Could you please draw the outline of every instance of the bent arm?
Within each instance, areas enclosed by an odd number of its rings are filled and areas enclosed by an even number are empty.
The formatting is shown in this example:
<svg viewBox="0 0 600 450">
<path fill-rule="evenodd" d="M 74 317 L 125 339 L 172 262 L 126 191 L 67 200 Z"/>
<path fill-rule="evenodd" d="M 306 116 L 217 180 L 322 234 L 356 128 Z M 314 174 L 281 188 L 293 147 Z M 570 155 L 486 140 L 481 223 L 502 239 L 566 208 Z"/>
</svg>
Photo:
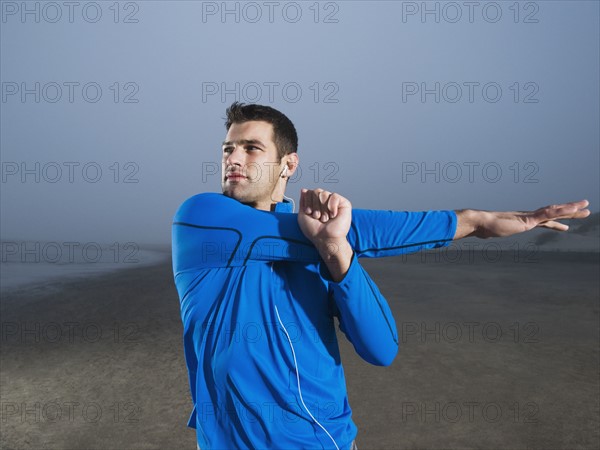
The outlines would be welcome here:
<svg viewBox="0 0 600 450">
<path fill-rule="evenodd" d="M 390 365 L 398 352 L 398 339 L 396 323 L 387 302 L 374 282 L 360 264 L 357 257 L 353 255 L 348 270 L 343 279 L 338 282 L 333 281 L 330 274 L 324 266 L 320 265 L 320 275 L 328 283 L 330 295 L 333 299 L 339 312 L 340 328 L 354 347 L 356 351 L 363 359 L 371 364 L 385 366 Z"/>
</svg>

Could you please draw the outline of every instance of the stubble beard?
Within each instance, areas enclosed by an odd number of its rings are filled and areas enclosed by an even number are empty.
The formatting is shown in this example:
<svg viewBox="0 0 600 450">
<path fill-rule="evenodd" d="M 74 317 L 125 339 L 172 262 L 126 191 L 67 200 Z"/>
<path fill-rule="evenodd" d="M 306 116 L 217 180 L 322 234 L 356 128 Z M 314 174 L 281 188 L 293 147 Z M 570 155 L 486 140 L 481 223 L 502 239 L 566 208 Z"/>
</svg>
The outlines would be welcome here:
<svg viewBox="0 0 600 450">
<path fill-rule="evenodd" d="M 251 182 L 245 180 L 242 185 L 236 183 L 224 182 L 222 185 L 223 194 L 237 200 L 242 203 L 247 204 L 251 206 L 255 206 L 262 202 L 265 203 L 273 203 L 272 197 L 275 186 L 275 182 L 271 185 L 260 185 L 258 186 Z"/>
</svg>

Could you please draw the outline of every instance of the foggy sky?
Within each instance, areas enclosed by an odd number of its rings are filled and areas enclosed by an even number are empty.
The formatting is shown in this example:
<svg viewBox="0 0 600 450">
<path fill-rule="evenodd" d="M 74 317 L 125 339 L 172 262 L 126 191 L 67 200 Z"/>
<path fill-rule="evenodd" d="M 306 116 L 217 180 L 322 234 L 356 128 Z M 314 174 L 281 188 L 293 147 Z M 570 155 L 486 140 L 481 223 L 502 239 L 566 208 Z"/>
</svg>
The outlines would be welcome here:
<svg viewBox="0 0 600 450">
<path fill-rule="evenodd" d="M 407 210 L 448 209 L 527 210 L 550 204 L 587 198 L 596 212 L 600 203 L 599 3 L 594 1 L 550 1 L 528 2 L 482 2 L 471 10 L 462 2 L 321 2 L 317 9 L 314 2 L 227 2 L 231 12 L 222 17 L 222 2 L 152 1 L 121 3 L 118 18 L 112 2 L 84 2 L 72 11 L 63 3 L 27 2 L 35 14 L 21 15 L 22 2 L 2 2 L 1 28 L 1 239 L 80 240 L 107 242 L 169 243 L 172 217 L 180 203 L 195 193 L 220 190 L 219 168 L 225 108 L 235 100 L 271 105 L 288 115 L 298 129 L 301 176 L 291 180 L 287 194 L 297 200 L 301 187 L 322 187 L 348 196 L 355 208 Z M 420 15 L 424 5 L 440 14 Z M 22 98 L 22 87 L 33 91 Z"/>
</svg>

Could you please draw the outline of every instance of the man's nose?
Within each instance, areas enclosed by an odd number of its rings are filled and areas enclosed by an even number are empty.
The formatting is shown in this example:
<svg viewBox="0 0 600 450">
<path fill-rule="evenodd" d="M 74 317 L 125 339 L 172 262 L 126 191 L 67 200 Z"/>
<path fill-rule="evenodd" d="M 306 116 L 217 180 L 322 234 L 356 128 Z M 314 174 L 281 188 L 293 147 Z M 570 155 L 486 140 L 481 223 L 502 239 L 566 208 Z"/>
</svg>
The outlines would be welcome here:
<svg viewBox="0 0 600 450">
<path fill-rule="evenodd" d="M 226 156 L 225 161 L 228 167 L 235 164 L 242 166 L 244 161 L 245 153 L 241 146 L 234 146 L 232 151 Z"/>
</svg>

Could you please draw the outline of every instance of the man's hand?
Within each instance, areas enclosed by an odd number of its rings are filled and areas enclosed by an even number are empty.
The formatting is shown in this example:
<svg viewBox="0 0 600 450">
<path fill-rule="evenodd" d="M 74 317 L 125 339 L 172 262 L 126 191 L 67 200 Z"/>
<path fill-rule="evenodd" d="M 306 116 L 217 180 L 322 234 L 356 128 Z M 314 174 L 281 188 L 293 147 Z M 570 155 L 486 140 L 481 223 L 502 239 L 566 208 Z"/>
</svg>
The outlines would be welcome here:
<svg viewBox="0 0 600 450">
<path fill-rule="evenodd" d="M 301 189 L 300 208 L 298 218 L 298 222 L 305 236 L 309 239 L 316 245 L 320 242 L 325 241 L 345 239 L 350 227 L 351 221 L 351 205 L 350 201 L 338 194 L 320 189 L 311 190 Z"/>
<path fill-rule="evenodd" d="M 342 281 L 351 263 L 353 252 L 346 238 L 351 224 L 351 204 L 349 200 L 338 194 L 320 189 L 311 190 L 301 189 L 300 208 L 298 215 L 298 223 L 303 233 L 316 247 L 327 266 L 334 281 Z"/>
<path fill-rule="evenodd" d="M 561 219 L 576 219 L 588 217 L 591 213 L 587 207 L 589 203 L 586 199 L 581 201 L 543 207 L 533 211 L 499 212 L 471 210 L 465 210 L 457 211 L 458 224 L 454 239 L 470 236 L 475 236 L 481 238 L 504 237 L 531 230 L 536 227 L 543 227 L 560 231 L 566 231 L 570 227 L 557 221 Z"/>
</svg>

